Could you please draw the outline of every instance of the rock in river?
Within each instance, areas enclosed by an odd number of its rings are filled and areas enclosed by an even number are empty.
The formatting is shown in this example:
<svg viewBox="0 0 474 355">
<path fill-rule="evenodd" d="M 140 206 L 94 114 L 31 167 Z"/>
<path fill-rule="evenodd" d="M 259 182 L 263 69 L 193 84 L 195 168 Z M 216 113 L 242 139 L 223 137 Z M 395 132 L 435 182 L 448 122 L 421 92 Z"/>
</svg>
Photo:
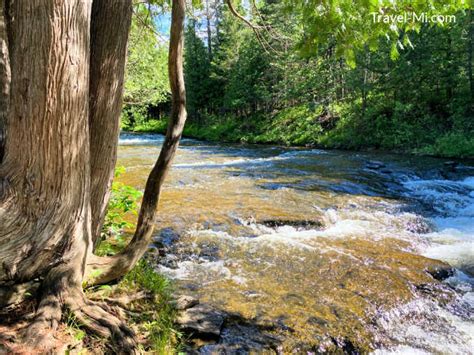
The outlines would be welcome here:
<svg viewBox="0 0 474 355">
<path fill-rule="evenodd" d="M 385 164 L 383 162 L 377 161 L 367 161 L 365 165 L 366 168 L 373 170 L 377 170 L 383 168 L 385 168 Z"/>
<path fill-rule="evenodd" d="M 174 299 L 173 304 L 177 310 L 185 310 L 195 306 L 199 304 L 199 300 L 191 296 L 187 295 L 182 295 L 175 300 Z"/>
<path fill-rule="evenodd" d="M 316 220 L 296 220 L 268 219 L 269 220 L 258 221 L 257 223 L 263 224 L 267 227 L 276 228 L 276 227 L 289 226 L 299 229 L 318 229 L 323 227 L 322 221 Z"/>
<path fill-rule="evenodd" d="M 184 332 L 191 333 L 198 338 L 218 338 L 225 318 L 225 313 L 224 313 L 213 308 L 206 304 L 200 304 L 188 309 L 181 313 L 177 320 Z"/>
</svg>

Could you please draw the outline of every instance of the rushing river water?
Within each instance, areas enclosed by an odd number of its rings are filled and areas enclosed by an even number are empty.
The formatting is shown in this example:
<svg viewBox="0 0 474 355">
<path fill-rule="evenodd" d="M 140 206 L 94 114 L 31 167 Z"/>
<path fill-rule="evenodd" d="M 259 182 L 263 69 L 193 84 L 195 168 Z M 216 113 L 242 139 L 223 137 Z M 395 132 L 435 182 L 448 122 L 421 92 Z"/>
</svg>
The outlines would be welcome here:
<svg viewBox="0 0 474 355">
<path fill-rule="evenodd" d="M 228 349 L 237 351 L 302 352 L 361 352 L 421 354 L 473 354 L 474 347 L 474 163 L 463 162 L 458 165 L 432 158 L 268 146 L 217 145 L 184 138 L 160 202 L 155 255 L 158 270 L 176 280 L 177 292 L 198 297 L 201 301 L 228 315 L 217 344 L 201 347 L 202 353 Z M 128 169 L 120 180 L 142 189 L 163 140 L 161 135 L 124 135 L 120 138 L 119 163 Z M 454 274 L 447 278 L 447 264 L 455 268 Z"/>
</svg>

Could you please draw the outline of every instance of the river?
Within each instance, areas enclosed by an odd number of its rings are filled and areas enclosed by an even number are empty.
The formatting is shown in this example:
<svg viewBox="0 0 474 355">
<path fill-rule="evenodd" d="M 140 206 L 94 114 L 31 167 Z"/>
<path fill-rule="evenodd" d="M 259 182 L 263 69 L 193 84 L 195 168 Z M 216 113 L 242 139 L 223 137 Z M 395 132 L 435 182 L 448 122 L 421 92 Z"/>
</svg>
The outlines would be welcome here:
<svg viewBox="0 0 474 355">
<path fill-rule="evenodd" d="M 183 139 L 161 199 L 155 243 L 148 255 L 159 271 L 174 280 L 177 293 L 192 296 L 226 316 L 217 338 L 194 340 L 194 346 L 202 353 L 232 353 L 265 352 L 414 354 L 474 354 L 474 162 L 450 162 L 436 158 L 270 146 L 226 145 Z M 151 134 L 121 134 L 118 164 L 127 168 L 119 180 L 141 189 L 158 154 L 164 137 Z M 451 274 L 448 264 L 455 269 Z"/>
</svg>

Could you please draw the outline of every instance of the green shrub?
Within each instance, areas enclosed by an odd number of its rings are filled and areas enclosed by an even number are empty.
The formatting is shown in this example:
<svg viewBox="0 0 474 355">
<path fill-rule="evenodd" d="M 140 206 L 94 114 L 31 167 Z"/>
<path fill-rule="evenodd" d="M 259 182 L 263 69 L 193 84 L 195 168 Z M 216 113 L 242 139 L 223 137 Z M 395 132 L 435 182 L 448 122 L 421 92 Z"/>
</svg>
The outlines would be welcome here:
<svg viewBox="0 0 474 355">
<path fill-rule="evenodd" d="M 121 128 L 125 130 L 133 130 L 137 126 L 141 125 L 147 122 L 149 118 L 148 115 L 148 106 L 144 105 L 143 106 L 135 105 L 128 105 L 123 108 L 121 116 Z"/>
<path fill-rule="evenodd" d="M 424 154 L 446 157 L 474 158 L 474 132 L 470 134 L 457 132 L 453 132 L 445 135 L 437 139 L 434 144 L 426 146 L 422 148 L 414 151 L 417 153 Z"/>
<path fill-rule="evenodd" d="M 99 255 L 110 255 L 121 249 L 126 244 L 126 239 L 123 233 L 124 229 L 132 229 L 135 225 L 126 219 L 127 215 L 137 215 L 138 211 L 138 202 L 142 195 L 141 191 L 117 181 L 113 181 L 112 190 L 108 208 L 101 234 L 101 242 L 95 252 Z M 115 173 L 116 178 L 125 172 L 125 167 L 117 167 Z"/>
<path fill-rule="evenodd" d="M 143 122 L 135 125 L 131 130 L 134 132 L 149 132 L 165 134 L 167 129 L 167 124 L 168 124 L 166 119 L 159 119 L 161 120 L 154 119 L 150 119 L 148 120 Z"/>
</svg>

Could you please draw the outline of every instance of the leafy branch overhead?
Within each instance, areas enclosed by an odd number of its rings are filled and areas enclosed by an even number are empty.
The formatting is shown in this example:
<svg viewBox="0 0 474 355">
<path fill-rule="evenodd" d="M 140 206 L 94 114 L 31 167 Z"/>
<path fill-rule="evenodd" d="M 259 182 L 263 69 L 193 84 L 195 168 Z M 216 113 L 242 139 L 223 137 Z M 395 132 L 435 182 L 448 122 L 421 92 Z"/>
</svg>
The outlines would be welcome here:
<svg viewBox="0 0 474 355">
<path fill-rule="evenodd" d="M 317 53 L 319 47 L 324 44 L 331 43 L 335 44 L 337 56 L 344 56 L 346 60 L 351 66 L 355 66 L 355 50 L 365 47 L 375 50 L 379 47 L 379 37 L 385 37 L 391 44 L 391 59 L 397 59 L 400 50 L 411 45 L 409 34 L 412 31 L 419 32 L 423 23 L 419 21 L 405 21 L 406 14 L 410 16 L 414 14 L 418 16 L 423 15 L 430 20 L 432 16 L 448 16 L 467 9 L 472 5 L 469 0 L 455 0 L 451 1 L 437 0 L 420 1 L 404 0 L 365 0 L 361 1 L 341 0 L 312 0 L 302 1 L 284 0 L 286 14 L 296 17 L 299 24 L 298 29 L 300 36 L 299 47 L 305 55 L 313 55 Z M 394 19 L 398 16 L 402 16 L 402 21 L 384 20 L 378 16 L 390 17 Z M 442 21 L 431 24 L 442 25 Z"/>
</svg>

